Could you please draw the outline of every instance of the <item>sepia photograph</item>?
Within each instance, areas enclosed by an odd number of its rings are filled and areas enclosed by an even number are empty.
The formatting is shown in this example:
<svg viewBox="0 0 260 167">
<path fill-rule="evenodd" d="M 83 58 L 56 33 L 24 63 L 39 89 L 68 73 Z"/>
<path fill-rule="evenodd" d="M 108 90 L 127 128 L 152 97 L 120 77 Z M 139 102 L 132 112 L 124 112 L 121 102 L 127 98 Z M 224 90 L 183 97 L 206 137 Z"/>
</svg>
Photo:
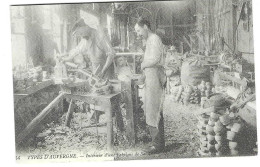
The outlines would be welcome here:
<svg viewBox="0 0 260 167">
<path fill-rule="evenodd" d="M 254 44 L 253 27 L 253 4 L 251 0 L 173 0 L 169 1 L 115 1 L 26 4 L 13 4 L 9 6 L 10 14 L 13 100 L 15 152 L 17 163 L 109 161 L 223 157 L 258 156 L 257 131 Z"/>
</svg>

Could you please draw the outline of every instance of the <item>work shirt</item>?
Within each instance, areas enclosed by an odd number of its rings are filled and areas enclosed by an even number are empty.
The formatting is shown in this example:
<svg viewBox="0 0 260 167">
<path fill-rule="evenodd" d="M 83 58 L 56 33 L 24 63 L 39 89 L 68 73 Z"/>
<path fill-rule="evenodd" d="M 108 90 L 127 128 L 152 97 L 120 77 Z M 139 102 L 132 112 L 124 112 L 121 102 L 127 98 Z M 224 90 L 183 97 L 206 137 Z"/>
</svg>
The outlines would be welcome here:
<svg viewBox="0 0 260 167">
<path fill-rule="evenodd" d="M 154 127 L 158 128 L 158 126 L 160 119 L 160 114 L 162 111 L 162 104 L 164 99 L 163 92 L 163 87 L 166 80 L 165 73 L 164 75 L 163 68 L 164 60 L 163 55 L 164 47 L 160 38 L 160 37 L 155 34 L 151 34 L 148 38 L 146 42 L 146 48 L 144 56 L 144 60 L 142 64 L 145 68 L 144 70 L 145 80 L 144 104 L 144 108 L 146 117 L 146 123 L 151 126 Z"/>
<path fill-rule="evenodd" d="M 85 60 L 88 59 L 90 60 L 92 68 L 92 71 L 97 71 L 97 75 L 101 71 L 106 62 L 107 58 L 107 55 L 110 54 L 114 55 L 114 51 L 109 42 L 105 37 L 100 37 L 100 35 L 96 33 L 98 32 L 93 32 L 91 36 L 88 40 L 84 38 L 82 38 L 79 44 L 74 49 L 70 51 L 69 56 L 76 57 L 74 56 L 82 54 L 85 58 Z M 105 73 L 105 74 L 104 78 L 108 78 L 109 79 L 113 78 L 114 74 L 114 72 L 113 63 L 112 63 Z M 97 66 L 99 66 L 100 66 L 99 70 L 96 69 L 99 67 Z"/>
</svg>

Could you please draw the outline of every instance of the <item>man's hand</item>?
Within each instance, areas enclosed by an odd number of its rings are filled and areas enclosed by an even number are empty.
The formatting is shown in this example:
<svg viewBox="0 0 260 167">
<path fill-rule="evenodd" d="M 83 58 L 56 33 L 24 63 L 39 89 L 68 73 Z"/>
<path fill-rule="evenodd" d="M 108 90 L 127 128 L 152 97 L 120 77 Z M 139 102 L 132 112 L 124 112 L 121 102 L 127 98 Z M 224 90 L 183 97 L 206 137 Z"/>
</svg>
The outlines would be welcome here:
<svg viewBox="0 0 260 167">
<path fill-rule="evenodd" d="M 141 63 L 141 70 L 144 70 L 146 68 L 144 63 Z"/>
<path fill-rule="evenodd" d="M 71 56 L 67 53 L 63 53 L 62 55 L 61 53 L 59 57 L 58 57 L 61 62 L 68 62 L 73 60 L 74 56 Z"/>
</svg>

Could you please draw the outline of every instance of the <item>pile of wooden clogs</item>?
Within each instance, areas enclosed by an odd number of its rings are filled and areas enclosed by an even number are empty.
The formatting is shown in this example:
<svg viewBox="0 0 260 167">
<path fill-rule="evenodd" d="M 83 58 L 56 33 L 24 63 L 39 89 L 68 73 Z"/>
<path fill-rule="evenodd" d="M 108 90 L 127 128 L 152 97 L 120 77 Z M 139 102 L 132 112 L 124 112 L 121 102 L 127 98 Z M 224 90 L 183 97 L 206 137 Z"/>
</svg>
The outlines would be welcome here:
<svg viewBox="0 0 260 167">
<path fill-rule="evenodd" d="M 206 109 L 204 113 L 198 116 L 199 123 L 198 124 L 198 132 L 200 139 L 200 149 L 199 151 L 200 155 L 220 156 L 225 155 L 230 155 L 235 156 L 239 154 L 238 150 L 239 150 L 238 138 L 240 134 L 243 125 L 239 118 L 235 114 L 231 112 L 226 108 L 217 108 L 213 106 Z"/>
<path fill-rule="evenodd" d="M 190 100 L 189 102 L 192 104 L 200 104 L 201 100 L 201 94 L 198 88 L 194 88 L 192 93 L 191 93 L 190 97 L 189 101 Z"/>
<path fill-rule="evenodd" d="M 195 104 L 199 104 L 200 102 L 200 93 L 198 89 L 188 85 L 186 86 L 184 86 L 180 85 L 177 90 L 176 88 L 173 94 L 175 98 L 174 98 L 176 102 L 179 102 L 185 105 L 188 105 L 190 103 Z"/>
<path fill-rule="evenodd" d="M 197 124 L 198 130 L 198 134 L 200 142 L 200 147 L 199 154 L 204 156 L 209 154 L 209 151 L 207 145 L 208 145 L 208 141 L 206 129 L 207 124 L 208 126 L 209 116 L 205 114 L 202 114 L 197 117 L 198 119 L 198 126 Z"/>
<path fill-rule="evenodd" d="M 231 123 L 227 126 L 225 127 L 228 129 L 227 134 L 227 138 L 229 141 L 229 143 L 230 155 L 234 155 L 233 156 L 239 155 L 239 150 L 238 139 L 241 131 L 242 125 L 240 122 L 235 121 L 231 119 Z"/>
<path fill-rule="evenodd" d="M 212 94 L 213 94 L 212 87 L 210 82 L 206 82 L 202 81 L 200 85 L 196 86 L 184 85 L 186 86 L 181 85 L 177 87 L 173 87 L 171 90 L 171 94 L 174 96 L 174 100 L 177 102 L 179 102 L 185 105 L 192 104 L 201 104 L 203 98 L 205 99 L 209 99 Z"/>
<path fill-rule="evenodd" d="M 202 81 L 200 85 L 197 86 L 200 91 L 201 97 L 205 97 L 209 98 L 212 93 L 212 87 L 210 82 L 208 82 Z"/>
</svg>

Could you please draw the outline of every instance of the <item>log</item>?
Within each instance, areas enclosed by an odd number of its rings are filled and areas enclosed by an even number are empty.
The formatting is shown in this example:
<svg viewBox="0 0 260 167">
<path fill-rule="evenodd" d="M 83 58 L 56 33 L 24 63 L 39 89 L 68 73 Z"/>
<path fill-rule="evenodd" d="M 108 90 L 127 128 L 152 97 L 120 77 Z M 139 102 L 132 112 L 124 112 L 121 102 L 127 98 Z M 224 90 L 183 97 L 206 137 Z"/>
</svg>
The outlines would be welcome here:
<svg viewBox="0 0 260 167">
<path fill-rule="evenodd" d="M 51 110 L 52 109 L 63 99 L 64 93 L 59 94 L 48 106 L 47 106 L 30 122 L 27 126 L 18 136 L 16 142 L 17 140 L 17 145 L 19 145 L 39 124 L 50 112 Z"/>
</svg>

